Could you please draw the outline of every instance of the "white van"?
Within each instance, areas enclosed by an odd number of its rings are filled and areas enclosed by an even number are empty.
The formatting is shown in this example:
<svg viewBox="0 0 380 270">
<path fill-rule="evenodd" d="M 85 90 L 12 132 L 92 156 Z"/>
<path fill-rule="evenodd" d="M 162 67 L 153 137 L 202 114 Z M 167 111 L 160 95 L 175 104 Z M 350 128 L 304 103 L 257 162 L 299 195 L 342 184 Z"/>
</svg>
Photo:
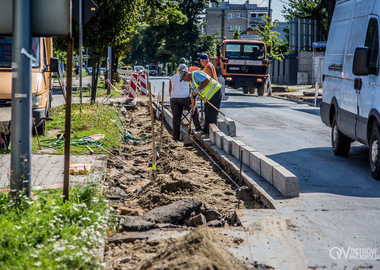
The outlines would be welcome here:
<svg viewBox="0 0 380 270">
<path fill-rule="evenodd" d="M 370 168 L 374 178 L 380 179 L 380 86 L 379 63 L 379 32 L 380 0 L 338 0 L 336 4 L 328 38 L 324 68 L 323 99 L 320 109 L 321 119 L 326 125 L 332 127 L 332 147 L 334 154 L 343 156 L 348 155 L 351 143 L 355 140 L 369 146 L 369 154 Z"/>
</svg>

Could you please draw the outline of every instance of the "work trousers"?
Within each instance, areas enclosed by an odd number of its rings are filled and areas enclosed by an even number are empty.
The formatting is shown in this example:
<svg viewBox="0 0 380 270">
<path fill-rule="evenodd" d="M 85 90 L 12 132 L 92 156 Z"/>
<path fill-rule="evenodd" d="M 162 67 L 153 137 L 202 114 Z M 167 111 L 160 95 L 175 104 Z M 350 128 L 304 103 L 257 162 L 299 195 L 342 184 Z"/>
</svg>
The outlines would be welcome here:
<svg viewBox="0 0 380 270">
<path fill-rule="evenodd" d="M 188 109 L 190 112 L 191 108 L 191 99 L 192 98 L 189 97 L 185 98 L 171 98 L 170 101 L 171 108 L 173 116 L 173 139 L 178 140 L 180 139 L 180 129 L 182 114 L 184 108 Z M 194 125 L 196 129 L 200 129 L 201 128 L 197 109 L 195 109 L 192 118 Z"/>
<path fill-rule="evenodd" d="M 218 111 L 216 110 L 206 102 L 205 103 L 205 121 L 203 129 L 203 132 L 206 134 L 210 133 L 209 132 L 209 124 L 217 124 Z M 217 108 L 219 109 L 220 107 L 222 97 L 222 93 L 221 89 L 217 91 L 209 101 L 209 102 Z"/>
</svg>

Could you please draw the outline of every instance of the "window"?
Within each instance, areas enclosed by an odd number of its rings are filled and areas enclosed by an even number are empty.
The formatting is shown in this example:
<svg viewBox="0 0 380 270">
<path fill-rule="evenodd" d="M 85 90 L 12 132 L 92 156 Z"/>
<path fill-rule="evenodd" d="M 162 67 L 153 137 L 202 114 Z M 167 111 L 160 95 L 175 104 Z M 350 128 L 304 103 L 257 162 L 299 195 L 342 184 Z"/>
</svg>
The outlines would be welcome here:
<svg viewBox="0 0 380 270">
<path fill-rule="evenodd" d="M 241 31 L 242 31 L 242 26 L 238 26 L 238 30 Z"/>
<path fill-rule="evenodd" d="M 379 45 L 379 44 L 378 23 L 376 19 L 371 19 L 368 25 L 367 35 L 366 37 L 365 46 L 370 48 L 369 49 L 369 64 L 370 68 L 372 68 L 376 69 L 378 66 Z"/>
<path fill-rule="evenodd" d="M 11 68 L 12 58 L 12 38 L 10 37 L 0 37 L 0 67 Z M 32 38 L 32 42 L 31 53 L 33 59 L 31 62 L 33 68 L 38 67 L 39 67 L 40 55 L 39 57 L 40 50 L 39 46 L 40 48 L 39 38 Z"/>
<path fill-rule="evenodd" d="M 234 13 L 229 13 L 228 16 L 229 19 L 233 19 L 234 17 Z"/>
<path fill-rule="evenodd" d="M 227 43 L 226 45 L 225 54 L 226 58 L 235 59 L 257 60 L 260 60 L 264 59 L 265 55 L 265 50 L 263 45 L 261 44 L 251 44 L 231 43 Z"/>
<path fill-rule="evenodd" d="M 241 13 L 237 13 L 237 18 L 243 18 L 243 14 Z"/>
<path fill-rule="evenodd" d="M 257 14 L 255 13 L 251 13 L 251 18 L 256 18 Z"/>
<path fill-rule="evenodd" d="M 252 28 L 254 29 L 258 27 L 257 26 L 256 24 L 252 24 L 251 27 Z"/>
<path fill-rule="evenodd" d="M 230 31 L 234 31 L 234 26 L 229 26 L 228 29 Z"/>
</svg>

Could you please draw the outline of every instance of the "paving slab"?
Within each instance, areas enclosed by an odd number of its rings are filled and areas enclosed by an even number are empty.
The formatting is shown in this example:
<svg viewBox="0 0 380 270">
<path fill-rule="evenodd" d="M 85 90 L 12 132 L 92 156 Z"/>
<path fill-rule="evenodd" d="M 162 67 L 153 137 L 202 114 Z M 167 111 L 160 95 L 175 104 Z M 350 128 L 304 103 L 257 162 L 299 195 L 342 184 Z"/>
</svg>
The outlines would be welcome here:
<svg viewBox="0 0 380 270">
<path fill-rule="evenodd" d="M 64 160 L 64 155 L 59 155 L 33 154 L 32 157 L 32 175 L 31 173 L 32 186 L 41 186 L 63 184 Z M 92 156 L 84 155 L 73 155 L 69 158 L 71 162 L 91 163 L 91 168 L 90 177 L 102 177 L 105 175 L 106 165 L 106 156 L 102 155 L 96 155 Z M 0 188 L 10 187 L 10 154 L 7 155 L 0 155 L 0 163 L 1 167 L 0 176 Z M 70 183 L 80 183 L 85 181 L 90 175 L 70 175 Z"/>
</svg>

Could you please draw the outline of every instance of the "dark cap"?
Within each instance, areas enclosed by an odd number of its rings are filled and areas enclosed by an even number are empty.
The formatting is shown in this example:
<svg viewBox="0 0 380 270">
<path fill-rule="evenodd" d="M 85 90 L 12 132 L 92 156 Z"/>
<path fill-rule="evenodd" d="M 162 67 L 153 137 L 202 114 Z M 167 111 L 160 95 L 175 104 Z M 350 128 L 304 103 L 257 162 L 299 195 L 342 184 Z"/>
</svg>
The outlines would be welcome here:
<svg viewBox="0 0 380 270">
<path fill-rule="evenodd" d="M 205 60 L 209 59 L 208 55 L 206 53 L 202 53 L 199 58 L 200 59 L 204 59 Z"/>
</svg>

